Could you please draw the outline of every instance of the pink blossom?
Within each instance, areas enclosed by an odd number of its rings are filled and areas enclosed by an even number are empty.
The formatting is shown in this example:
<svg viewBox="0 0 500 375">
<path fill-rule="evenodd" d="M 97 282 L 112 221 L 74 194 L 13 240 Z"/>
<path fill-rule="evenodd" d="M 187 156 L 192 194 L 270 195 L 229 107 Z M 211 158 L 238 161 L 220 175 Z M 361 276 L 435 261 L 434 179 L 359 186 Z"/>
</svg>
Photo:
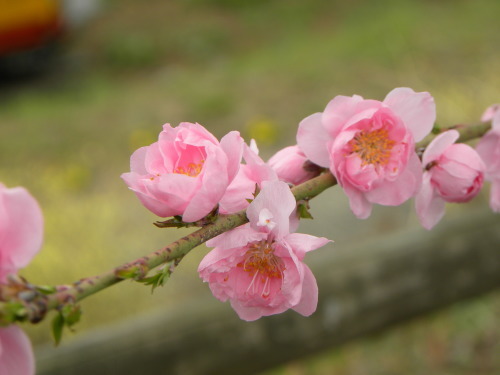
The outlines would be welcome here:
<svg viewBox="0 0 500 375">
<path fill-rule="evenodd" d="M 384 205 L 399 205 L 415 195 L 420 186 L 422 175 L 421 164 L 414 150 L 415 143 L 424 138 L 432 129 L 435 119 L 435 105 L 432 96 L 428 92 L 417 93 L 409 88 L 396 88 L 387 95 L 383 102 L 372 100 L 366 100 L 356 95 L 352 97 L 338 96 L 329 102 L 323 113 L 316 113 L 303 120 L 300 124 L 297 136 L 298 145 L 311 161 L 323 167 L 329 167 L 349 198 L 351 209 L 358 218 L 366 218 L 370 215 L 373 203 Z"/>
<path fill-rule="evenodd" d="M 261 188 L 264 181 L 274 181 L 278 180 L 276 173 L 272 168 L 259 157 L 257 147 L 253 139 L 249 148 L 245 143 L 243 149 L 243 158 L 246 164 L 242 164 L 239 169 L 238 173 L 227 189 L 219 204 L 219 211 L 224 214 L 229 214 L 237 212 L 246 208 L 249 204 L 248 200 L 253 200 L 256 188 Z"/>
<path fill-rule="evenodd" d="M 181 215 L 185 222 L 193 222 L 202 218 L 212 211 L 220 200 L 231 182 L 237 174 L 241 158 L 243 141 L 238 132 L 234 131 L 229 133 L 219 141 L 201 125 L 184 122 L 175 128 L 165 124 L 157 142 L 137 150 L 131 157 L 131 172 L 122 174 L 122 178 L 143 204 L 147 208 L 158 216 L 165 217 Z"/>
<path fill-rule="evenodd" d="M 276 172 L 280 180 L 284 181 L 291 184 L 296 185 L 300 184 L 318 175 L 318 168 L 315 169 L 313 164 L 309 165 L 306 163 L 308 159 L 298 146 L 296 145 L 287 147 L 279 151 L 269 159 L 268 163 Z"/>
<path fill-rule="evenodd" d="M 462 143 L 457 144 L 453 143 L 459 138 L 459 133 L 455 130 L 449 130 L 437 136 L 429 145 L 423 153 L 422 160 L 425 169 L 422 186 L 416 197 L 416 211 L 422 225 L 427 229 L 431 229 L 443 217 L 445 210 L 445 202 L 467 202 L 477 195 L 483 184 L 485 166 L 478 154 L 472 147 Z"/>
<path fill-rule="evenodd" d="M 476 146 L 476 150 L 484 162 L 486 167 L 485 174 L 485 179 L 491 183 L 490 198 L 490 207 L 495 212 L 500 212 L 500 110 L 496 110 L 492 119 L 492 129 L 484 135 Z"/>
<path fill-rule="evenodd" d="M 30 341 L 21 328 L 13 325 L 0 328 L 0 374 L 11 375 L 30 375 L 35 374 L 35 364 L 34 357 Z"/>
<path fill-rule="evenodd" d="M 296 202 L 287 184 L 280 181 L 263 182 L 263 189 L 248 207 L 247 212 L 249 223 L 219 236 L 207 242 L 208 246 L 215 247 L 201 262 L 198 269 L 201 278 L 208 283 L 214 296 L 222 301 L 230 300 L 231 305 L 242 320 L 252 321 L 261 317 L 280 313 L 292 309 L 305 316 L 311 315 L 315 310 L 317 305 L 318 293 L 316 281 L 310 269 L 302 262 L 305 254 L 326 244 L 330 240 L 297 233 L 290 233 L 291 225 L 290 216 L 294 214 Z"/>
<path fill-rule="evenodd" d="M 41 210 L 35 199 L 31 196 L 27 190 L 21 187 L 7 188 L 0 182 L 0 282 L 5 282 L 7 275 L 15 273 L 20 269 L 25 267 L 31 260 L 41 247 L 43 239 L 43 218 Z"/>
<path fill-rule="evenodd" d="M 26 266 L 40 249 L 43 238 L 43 217 L 39 205 L 26 189 L 19 187 L 9 189 L 0 183 L 0 283 L 6 283 L 8 275 L 16 273 L 20 269 Z M 28 338 L 20 328 L 14 325 L 0 328 L 0 374 L 19 375 L 27 375 L 34 374 L 34 359 L 30 342 Z"/>
</svg>

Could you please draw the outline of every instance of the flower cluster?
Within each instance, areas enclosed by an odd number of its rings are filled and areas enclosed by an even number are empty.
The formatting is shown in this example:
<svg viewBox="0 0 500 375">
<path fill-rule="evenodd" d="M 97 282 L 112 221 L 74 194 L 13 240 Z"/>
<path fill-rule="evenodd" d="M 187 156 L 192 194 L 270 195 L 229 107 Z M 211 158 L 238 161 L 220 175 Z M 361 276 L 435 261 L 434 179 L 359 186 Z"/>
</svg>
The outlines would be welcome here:
<svg viewBox="0 0 500 375">
<path fill-rule="evenodd" d="M 430 134 L 436 119 L 434 98 L 427 92 L 416 92 L 409 88 L 395 88 L 381 101 L 365 99 L 360 96 L 338 96 L 329 102 L 323 112 L 310 115 L 300 122 L 297 134 L 297 144 L 280 150 L 267 163 L 261 158 L 254 140 L 247 146 L 236 132 L 229 133 L 219 142 L 199 124 L 182 123 L 175 129 L 166 124 L 156 143 L 138 150 L 131 156 L 131 172 L 121 176 L 146 207 L 160 216 L 180 215 L 185 222 L 197 221 L 216 208 L 220 214 L 231 214 L 246 209 L 249 223 L 208 241 L 207 245 L 214 248 L 202 261 L 198 270 L 201 278 L 208 283 L 215 297 L 223 301 L 228 301 L 242 319 L 251 320 L 292 309 L 307 316 L 315 310 L 317 301 L 317 286 L 310 270 L 302 261 L 306 252 L 325 245 L 328 240 L 294 232 L 298 226 L 297 204 L 289 188 L 329 170 L 347 195 L 353 213 L 361 220 L 370 216 L 373 204 L 397 206 L 414 197 L 417 214 L 422 225 L 429 230 L 444 216 L 445 202 L 467 202 L 478 194 L 485 179 L 492 182 L 491 207 L 500 212 L 500 111 L 493 105 L 483 116 L 483 121 L 493 121 L 493 128 L 480 142 L 475 149 L 465 144 L 456 144 L 460 134 L 454 129 L 438 135 L 420 155 L 416 151 L 416 144 Z"/>
<path fill-rule="evenodd" d="M 475 148 L 457 141 L 461 133 L 453 129 L 441 132 L 423 149 L 416 150 L 416 145 L 431 133 L 437 116 L 433 97 L 427 92 L 418 93 L 409 88 L 395 88 L 381 101 L 365 99 L 359 96 L 337 96 L 330 101 L 323 112 L 310 115 L 300 122 L 297 133 L 297 144 L 280 150 L 267 162 L 262 159 L 254 140 L 247 146 L 237 131 L 229 132 L 220 141 L 201 125 L 185 122 L 176 127 L 165 124 L 157 142 L 133 152 L 130 162 L 130 171 L 121 177 L 145 207 L 160 217 L 174 216 L 177 224 L 205 225 L 208 217 L 232 214 L 245 209 L 248 223 L 209 240 L 206 245 L 213 248 L 204 258 L 198 268 L 199 276 L 207 283 L 216 299 L 229 302 L 240 318 L 249 321 L 291 309 L 307 317 L 317 309 L 318 289 L 315 277 L 304 262 L 305 254 L 327 244 L 330 240 L 296 232 L 300 217 L 305 217 L 303 202 L 299 207 L 291 188 L 324 173 L 331 173 L 348 197 L 351 209 L 355 216 L 364 219 L 370 216 L 374 204 L 397 206 L 414 197 L 417 215 L 424 228 L 431 229 L 443 217 L 446 202 L 457 203 L 468 202 L 479 193 L 485 180 L 491 182 L 490 205 L 495 212 L 500 212 L 500 105 L 490 106 L 483 115 L 482 120 L 492 124 L 491 128 L 480 140 Z M 7 290 L 16 273 L 27 264 L 40 249 L 43 235 L 43 218 L 37 202 L 24 188 L 9 189 L 0 183 L 0 292 Z M 27 375 L 34 373 L 34 360 L 30 343 L 23 331 L 15 325 L 0 327 L 0 374 Z M 0 293 L 2 303 L 9 299 Z"/>
</svg>

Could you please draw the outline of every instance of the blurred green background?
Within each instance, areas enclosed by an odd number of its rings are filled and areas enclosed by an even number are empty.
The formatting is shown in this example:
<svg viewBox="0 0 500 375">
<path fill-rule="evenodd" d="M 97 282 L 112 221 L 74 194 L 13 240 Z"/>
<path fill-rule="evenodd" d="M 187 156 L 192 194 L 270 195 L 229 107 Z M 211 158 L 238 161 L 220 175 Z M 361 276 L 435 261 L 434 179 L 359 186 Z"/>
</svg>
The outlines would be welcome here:
<svg viewBox="0 0 500 375">
<path fill-rule="evenodd" d="M 219 137 L 236 128 L 248 140 L 255 137 L 265 158 L 281 147 L 293 144 L 298 121 L 314 112 L 322 111 L 327 102 L 336 95 L 359 95 L 380 100 L 394 87 L 407 86 L 419 91 L 429 91 L 437 102 L 439 124 L 475 123 L 487 106 L 500 100 L 500 1 L 491 0 L 419 1 L 399 0 L 387 1 L 211 0 L 147 1 L 105 0 L 95 18 L 68 37 L 64 51 L 44 75 L 27 80 L 0 84 L 0 180 L 8 186 L 25 185 L 41 203 L 47 223 L 44 250 L 22 274 L 36 284 L 61 284 L 104 271 L 156 249 L 178 238 L 184 231 L 158 229 L 149 224 L 157 219 L 142 207 L 118 176 L 127 171 L 131 152 L 154 141 L 163 123 L 199 122 Z M 268 375 L 345 374 L 500 374 L 500 296 L 499 292 L 459 305 L 321 355 L 271 370 Z M 195 270 L 206 250 L 200 249 L 185 259 L 167 285 L 150 296 L 148 288 L 131 283 L 123 283 L 83 302 L 83 321 L 75 328 L 79 332 L 156 307 L 168 308 L 199 293 L 210 293 L 197 277 Z M 36 344 L 50 341 L 48 322 L 27 329 Z M 71 340 L 79 335 L 68 334 L 64 339 Z"/>
</svg>

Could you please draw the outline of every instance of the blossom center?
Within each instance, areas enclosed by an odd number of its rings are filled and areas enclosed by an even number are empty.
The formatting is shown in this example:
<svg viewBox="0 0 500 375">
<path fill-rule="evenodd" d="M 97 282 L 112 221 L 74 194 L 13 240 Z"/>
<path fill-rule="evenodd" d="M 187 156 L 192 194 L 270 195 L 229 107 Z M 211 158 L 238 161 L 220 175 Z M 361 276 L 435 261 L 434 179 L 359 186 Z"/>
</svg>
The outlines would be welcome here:
<svg viewBox="0 0 500 375">
<path fill-rule="evenodd" d="M 174 173 L 188 175 L 186 176 L 194 177 L 198 176 L 201 172 L 202 168 L 203 168 L 204 160 L 202 160 L 198 163 L 190 163 L 186 165 L 188 166 L 183 167 L 181 166 L 177 167 L 174 171 Z"/>
<path fill-rule="evenodd" d="M 362 161 L 362 165 L 373 164 L 377 166 L 386 165 L 389 161 L 391 154 L 391 150 L 394 146 L 396 142 L 389 138 L 388 129 L 383 128 L 372 131 L 367 131 L 363 130 L 357 133 L 348 143 L 350 147 L 350 153 L 357 153 Z"/>
<path fill-rule="evenodd" d="M 285 265 L 282 259 L 274 254 L 274 249 L 271 244 L 266 241 L 261 241 L 261 242 L 250 244 L 249 249 L 245 255 L 245 260 L 237 265 L 238 267 L 242 267 L 244 271 L 249 273 L 253 277 L 246 291 L 255 294 L 259 293 L 264 299 L 270 295 L 271 287 L 271 283 L 273 279 L 283 280 L 283 272 L 285 269 Z"/>
</svg>

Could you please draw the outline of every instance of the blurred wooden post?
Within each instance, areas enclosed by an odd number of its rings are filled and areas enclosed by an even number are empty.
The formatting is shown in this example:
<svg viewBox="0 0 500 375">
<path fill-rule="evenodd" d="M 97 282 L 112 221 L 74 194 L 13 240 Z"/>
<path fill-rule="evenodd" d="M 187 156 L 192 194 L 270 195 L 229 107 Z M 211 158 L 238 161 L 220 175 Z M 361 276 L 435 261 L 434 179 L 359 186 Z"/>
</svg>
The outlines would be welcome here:
<svg viewBox="0 0 500 375">
<path fill-rule="evenodd" d="M 251 323 L 241 322 L 227 304 L 215 302 L 208 296 L 174 312 L 160 314 L 122 323 L 115 327 L 100 330 L 58 349 L 38 350 L 38 375 L 122 374 L 130 375 L 155 374 L 210 375 L 237 374 L 242 375 L 254 373 L 382 329 L 390 325 L 491 290 L 500 286 L 500 216 L 486 212 L 442 223 L 435 231 L 423 232 L 420 228 L 376 239 L 346 251 L 323 252 L 324 257 L 316 257 L 312 266 L 320 285 L 320 301 L 317 312 L 311 318 L 304 318 L 293 312 L 267 318 Z"/>
</svg>

